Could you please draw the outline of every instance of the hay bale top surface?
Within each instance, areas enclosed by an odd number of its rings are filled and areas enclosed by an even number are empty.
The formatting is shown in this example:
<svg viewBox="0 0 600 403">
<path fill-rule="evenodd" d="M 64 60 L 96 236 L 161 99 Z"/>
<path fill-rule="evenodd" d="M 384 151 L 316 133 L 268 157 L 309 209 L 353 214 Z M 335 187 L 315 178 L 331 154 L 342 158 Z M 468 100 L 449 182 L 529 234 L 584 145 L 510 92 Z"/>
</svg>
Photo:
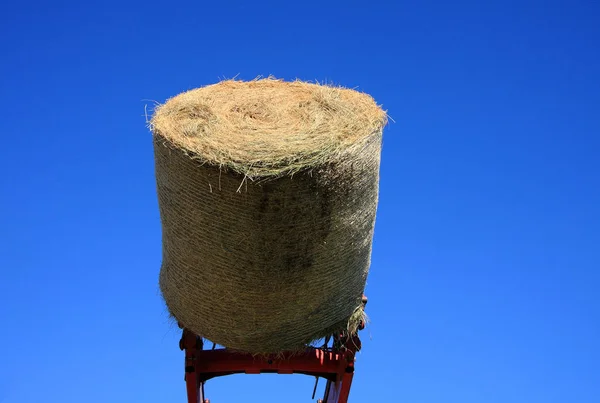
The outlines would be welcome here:
<svg viewBox="0 0 600 403">
<path fill-rule="evenodd" d="M 380 132 L 387 121 L 387 113 L 377 105 L 371 96 L 354 90 L 299 81 L 290 82 L 269 78 L 250 81 L 228 80 L 185 92 L 170 99 L 164 104 L 157 107 L 150 123 L 154 134 L 160 136 L 172 146 L 182 149 L 194 159 L 251 177 L 271 177 L 298 172 L 334 160 L 347 149 L 364 144 L 368 139 Z"/>
</svg>

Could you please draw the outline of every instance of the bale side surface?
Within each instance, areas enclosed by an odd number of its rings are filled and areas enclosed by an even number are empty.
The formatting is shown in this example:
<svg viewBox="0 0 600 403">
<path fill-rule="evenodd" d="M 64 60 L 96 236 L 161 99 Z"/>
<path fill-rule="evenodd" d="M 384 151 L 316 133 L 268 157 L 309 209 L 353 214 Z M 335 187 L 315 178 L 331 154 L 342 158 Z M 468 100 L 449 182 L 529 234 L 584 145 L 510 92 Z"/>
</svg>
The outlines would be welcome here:
<svg viewBox="0 0 600 403">
<path fill-rule="evenodd" d="M 179 150 L 170 148 L 161 141 L 155 142 L 159 201 L 163 225 L 163 262 L 160 274 L 160 288 L 171 313 L 181 322 L 198 334 L 227 347 L 253 352 L 273 352 L 291 349 L 324 336 L 333 328 L 343 328 L 360 302 L 369 267 L 377 197 L 377 182 L 379 139 L 374 139 L 363 151 L 346 163 L 340 163 L 335 170 L 300 174 L 257 185 L 249 183 L 238 193 L 242 177 L 221 174 L 218 168 L 203 165 L 191 159 Z"/>
</svg>

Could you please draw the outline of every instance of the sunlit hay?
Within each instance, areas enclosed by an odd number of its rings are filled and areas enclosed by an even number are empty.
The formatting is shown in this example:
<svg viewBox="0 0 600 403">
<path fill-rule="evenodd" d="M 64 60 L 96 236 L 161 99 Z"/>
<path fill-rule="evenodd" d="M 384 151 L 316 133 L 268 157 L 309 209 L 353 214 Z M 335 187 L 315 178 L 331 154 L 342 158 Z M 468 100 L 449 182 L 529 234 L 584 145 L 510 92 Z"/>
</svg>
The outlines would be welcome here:
<svg viewBox="0 0 600 403">
<path fill-rule="evenodd" d="M 269 78 L 247 82 L 231 80 L 182 93 L 157 108 L 150 122 L 154 140 L 158 197 L 163 233 L 163 258 L 159 284 L 169 310 L 186 328 L 223 346 L 253 353 L 271 353 L 300 348 L 335 331 L 354 331 L 362 316 L 361 299 L 370 264 L 372 239 L 377 205 L 382 132 L 386 122 L 386 114 L 370 96 L 353 90 L 298 81 L 286 82 Z"/>
</svg>

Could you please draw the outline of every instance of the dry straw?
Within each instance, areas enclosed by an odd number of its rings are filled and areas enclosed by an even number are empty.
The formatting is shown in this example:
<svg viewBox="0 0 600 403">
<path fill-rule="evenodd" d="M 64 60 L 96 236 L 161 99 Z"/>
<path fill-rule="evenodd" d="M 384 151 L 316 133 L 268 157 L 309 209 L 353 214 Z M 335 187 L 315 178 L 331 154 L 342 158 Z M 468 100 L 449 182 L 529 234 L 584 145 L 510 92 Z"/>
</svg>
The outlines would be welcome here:
<svg viewBox="0 0 600 403">
<path fill-rule="evenodd" d="M 298 81 L 288 82 L 269 78 L 246 82 L 229 80 L 180 94 L 158 107 L 151 121 L 154 142 L 157 186 L 163 233 L 163 260 L 160 275 L 160 287 L 168 308 L 176 319 L 198 334 L 227 347 L 257 353 L 268 353 L 297 348 L 339 330 L 354 330 L 362 313 L 359 307 L 369 267 L 377 201 L 382 130 L 386 123 L 386 114 L 370 96 L 353 90 Z"/>
</svg>

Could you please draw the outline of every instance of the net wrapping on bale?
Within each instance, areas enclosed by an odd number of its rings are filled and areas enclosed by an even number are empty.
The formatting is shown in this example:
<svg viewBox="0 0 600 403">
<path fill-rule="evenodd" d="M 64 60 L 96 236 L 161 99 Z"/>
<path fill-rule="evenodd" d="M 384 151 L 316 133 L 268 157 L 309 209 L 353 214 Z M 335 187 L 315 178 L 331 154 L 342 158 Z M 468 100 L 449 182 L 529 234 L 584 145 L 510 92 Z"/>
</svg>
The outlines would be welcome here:
<svg viewBox="0 0 600 403">
<path fill-rule="evenodd" d="M 154 142 L 157 189 L 163 236 L 163 257 L 159 280 L 160 288 L 170 313 L 191 331 L 227 347 L 257 353 L 269 353 L 296 348 L 349 326 L 356 326 L 357 313 L 369 268 L 377 200 L 382 132 L 387 115 L 368 95 L 352 90 L 308 83 L 264 79 L 247 82 L 226 81 L 180 94 L 158 107 L 151 121 Z"/>
</svg>

